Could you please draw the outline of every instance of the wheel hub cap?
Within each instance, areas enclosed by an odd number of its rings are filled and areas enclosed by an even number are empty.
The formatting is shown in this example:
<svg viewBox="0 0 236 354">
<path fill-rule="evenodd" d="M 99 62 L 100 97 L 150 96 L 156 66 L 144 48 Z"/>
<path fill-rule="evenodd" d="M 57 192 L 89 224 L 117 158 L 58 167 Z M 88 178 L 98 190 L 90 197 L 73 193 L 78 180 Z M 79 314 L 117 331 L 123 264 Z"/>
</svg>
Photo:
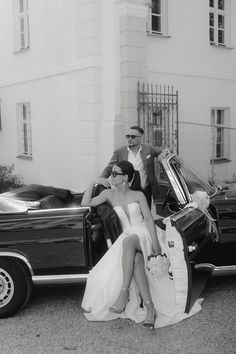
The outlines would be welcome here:
<svg viewBox="0 0 236 354">
<path fill-rule="evenodd" d="M 5 306 L 9 303 L 13 296 L 14 292 L 14 284 L 11 277 L 7 271 L 3 269 L 0 268 L 0 308 Z"/>
</svg>

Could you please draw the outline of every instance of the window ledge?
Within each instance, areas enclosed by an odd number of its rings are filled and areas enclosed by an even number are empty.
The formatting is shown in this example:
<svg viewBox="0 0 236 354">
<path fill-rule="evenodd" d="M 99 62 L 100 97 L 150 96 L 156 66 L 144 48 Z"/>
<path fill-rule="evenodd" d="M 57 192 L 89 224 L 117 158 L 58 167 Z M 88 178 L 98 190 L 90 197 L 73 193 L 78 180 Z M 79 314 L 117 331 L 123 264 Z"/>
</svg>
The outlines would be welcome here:
<svg viewBox="0 0 236 354">
<path fill-rule="evenodd" d="M 26 52 L 31 48 L 29 46 L 24 48 L 18 49 L 17 48 L 14 52 L 13 50 L 13 54 L 16 54 Z"/>
<path fill-rule="evenodd" d="M 211 46 L 214 47 L 225 49 L 230 49 L 231 50 L 235 48 L 227 45 L 223 45 L 214 43 L 210 43 Z"/>
<path fill-rule="evenodd" d="M 32 156 L 23 155 L 19 155 L 15 157 L 18 157 L 16 158 L 27 160 L 33 160 Z"/>
<path fill-rule="evenodd" d="M 212 164 L 216 164 L 227 163 L 231 162 L 231 160 L 227 158 L 218 158 L 216 159 L 211 159 L 210 162 Z"/>
<path fill-rule="evenodd" d="M 150 36 L 161 38 L 171 38 L 171 36 L 169 35 L 152 32 L 148 32 L 147 30 L 147 35 Z"/>
</svg>

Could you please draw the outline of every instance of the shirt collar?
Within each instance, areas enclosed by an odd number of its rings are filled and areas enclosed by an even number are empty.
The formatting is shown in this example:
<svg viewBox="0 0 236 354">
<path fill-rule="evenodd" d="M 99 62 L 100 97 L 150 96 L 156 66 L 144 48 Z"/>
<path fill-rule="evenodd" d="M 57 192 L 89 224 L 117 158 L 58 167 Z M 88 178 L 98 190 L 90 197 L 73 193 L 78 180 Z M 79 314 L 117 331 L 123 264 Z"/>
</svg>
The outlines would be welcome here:
<svg viewBox="0 0 236 354">
<path fill-rule="evenodd" d="M 139 152 L 141 152 L 143 148 L 143 146 L 141 143 L 138 151 Z M 128 152 L 131 151 L 132 151 L 128 145 L 127 148 Z"/>
</svg>

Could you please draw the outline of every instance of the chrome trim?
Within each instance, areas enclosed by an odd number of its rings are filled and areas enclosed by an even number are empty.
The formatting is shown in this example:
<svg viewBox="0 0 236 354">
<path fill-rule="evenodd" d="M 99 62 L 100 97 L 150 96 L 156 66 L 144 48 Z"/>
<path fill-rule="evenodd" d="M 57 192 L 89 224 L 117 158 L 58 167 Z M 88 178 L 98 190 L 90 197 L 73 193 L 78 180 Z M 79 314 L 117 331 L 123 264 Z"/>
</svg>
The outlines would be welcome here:
<svg viewBox="0 0 236 354">
<path fill-rule="evenodd" d="M 174 156 L 175 158 L 176 154 L 171 154 L 166 158 L 162 160 L 161 161 L 169 180 L 171 185 L 174 190 L 178 200 L 182 205 L 187 203 L 183 189 L 180 183 L 175 174 L 170 166 L 170 161 Z"/>
<path fill-rule="evenodd" d="M 34 285 L 52 285 L 69 284 L 82 283 L 86 282 L 88 275 L 89 274 L 62 274 L 60 275 L 45 275 L 33 276 L 32 279 Z"/>
<path fill-rule="evenodd" d="M 82 212 L 86 212 L 88 209 L 90 212 L 91 208 L 92 207 L 83 207 L 77 206 L 75 207 L 66 207 L 60 208 L 42 209 L 28 209 L 28 213 L 34 213 L 32 214 L 43 213 L 54 212 L 67 211 L 67 212 L 71 210 L 72 211 L 77 211 L 77 210 Z"/>
<path fill-rule="evenodd" d="M 177 157 L 177 161 L 181 163 L 181 162 L 193 173 L 202 180 L 203 180 L 215 191 L 210 195 L 209 196 L 210 198 L 214 197 L 218 192 L 218 188 L 214 185 L 210 185 L 210 183 L 202 176 L 190 166 L 181 159 L 176 153 L 172 153 L 162 160 L 161 161 L 161 162 L 163 166 L 166 170 L 167 175 L 169 176 L 168 172 L 172 173 L 176 183 L 177 183 L 177 186 L 180 186 L 180 193 L 184 193 L 183 195 L 183 199 L 186 199 L 186 196 L 191 202 L 192 198 L 185 180 L 181 175 L 178 176 L 182 179 L 180 184 L 178 180 L 176 180 L 176 171 L 175 173 L 170 165 L 170 160 L 171 160 L 175 157 Z M 173 183 L 170 181 L 172 183 L 172 187 L 173 187 Z M 185 197 L 185 193 L 187 194 Z"/>
<path fill-rule="evenodd" d="M 31 276 L 33 276 L 34 272 L 33 274 L 33 270 L 31 266 L 31 265 L 26 257 L 20 254 L 13 252 L 4 252 L 0 251 L 0 257 L 12 257 L 17 258 L 21 260 L 25 263 L 27 267 L 30 272 Z"/>
<path fill-rule="evenodd" d="M 211 186 L 215 188 L 215 192 L 211 195 L 208 197 L 212 198 L 217 195 L 218 191 L 218 190 L 217 186 L 213 185 L 214 186 Z M 226 197 L 226 199 L 227 199 L 227 198 Z"/>
<path fill-rule="evenodd" d="M 210 271 L 212 276 L 233 275 L 234 274 L 236 274 L 236 265 L 231 266 L 216 266 L 212 264 L 208 263 L 201 263 L 196 265 L 195 264 L 195 269 L 198 270 L 203 270 Z"/>
<path fill-rule="evenodd" d="M 190 213 L 192 210 L 192 209 L 188 207 L 189 208 L 185 208 L 180 210 L 174 214 L 170 216 L 170 219 L 174 221 L 177 221 L 182 218 L 186 215 Z"/>
</svg>

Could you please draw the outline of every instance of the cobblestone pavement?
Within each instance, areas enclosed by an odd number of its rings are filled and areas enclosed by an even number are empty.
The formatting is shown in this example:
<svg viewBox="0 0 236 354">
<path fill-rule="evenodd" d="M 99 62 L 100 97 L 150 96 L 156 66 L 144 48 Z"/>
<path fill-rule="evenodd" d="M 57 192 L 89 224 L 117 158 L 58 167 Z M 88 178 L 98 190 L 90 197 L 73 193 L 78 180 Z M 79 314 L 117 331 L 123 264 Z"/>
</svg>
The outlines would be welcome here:
<svg viewBox="0 0 236 354">
<path fill-rule="evenodd" d="M 109 353 L 139 353 L 178 354 L 235 354 L 236 342 L 236 275 L 231 277 L 211 278 L 202 295 L 204 299 L 202 310 L 198 314 L 175 325 L 152 331 L 145 328 L 140 324 L 136 324 L 128 320 L 118 320 L 110 322 L 90 323 L 84 319 L 80 306 L 84 290 L 84 286 L 40 288 L 35 289 L 31 300 L 26 309 L 14 317 L 0 320 L 1 333 L 0 354 L 19 354 L 80 353 L 86 354 Z"/>
</svg>

